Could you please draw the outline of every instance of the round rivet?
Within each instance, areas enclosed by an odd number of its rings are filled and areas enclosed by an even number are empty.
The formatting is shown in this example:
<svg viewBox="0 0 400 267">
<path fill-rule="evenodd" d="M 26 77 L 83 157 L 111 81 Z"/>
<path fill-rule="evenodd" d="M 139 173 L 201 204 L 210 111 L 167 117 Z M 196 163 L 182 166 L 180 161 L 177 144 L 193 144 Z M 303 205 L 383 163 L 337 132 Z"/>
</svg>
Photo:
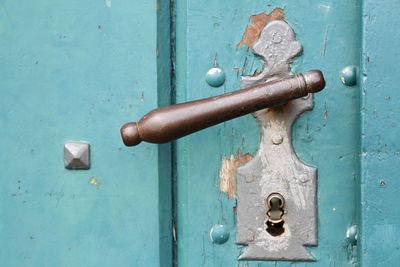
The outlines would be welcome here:
<svg viewBox="0 0 400 267">
<path fill-rule="evenodd" d="M 210 237 L 213 243 L 220 244 L 224 244 L 229 238 L 229 233 L 225 225 L 215 225 L 211 228 L 210 233 Z"/>
<path fill-rule="evenodd" d="M 276 145 L 278 145 L 282 143 L 283 141 L 283 137 L 279 134 L 274 134 L 271 139 L 272 143 Z"/>
<path fill-rule="evenodd" d="M 357 84 L 357 67 L 355 66 L 347 66 L 341 70 L 340 79 L 344 85 L 349 86 L 353 86 Z"/>
<path fill-rule="evenodd" d="M 254 181 L 255 177 L 254 175 L 246 175 L 245 178 L 245 182 L 248 183 L 252 183 Z"/>
<path fill-rule="evenodd" d="M 214 87 L 218 87 L 222 85 L 225 81 L 225 75 L 224 71 L 220 68 L 216 67 L 212 68 L 206 73 L 206 81 L 210 86 Z"/>
<path fill-rule="evenodd" d="M 306 175 L 303 174 L 299 176 L 299 180 L 301 183 L 305 183 L 309 181 L 309 177 Z"/>
</svg>

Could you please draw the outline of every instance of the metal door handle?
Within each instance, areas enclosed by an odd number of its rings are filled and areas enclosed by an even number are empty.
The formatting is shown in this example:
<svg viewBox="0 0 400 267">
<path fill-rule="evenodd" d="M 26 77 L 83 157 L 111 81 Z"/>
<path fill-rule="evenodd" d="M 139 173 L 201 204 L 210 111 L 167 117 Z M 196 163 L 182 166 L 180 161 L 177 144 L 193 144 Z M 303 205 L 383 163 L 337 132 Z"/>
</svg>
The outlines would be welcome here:
<svg viewBox="0 0 400 267">
<path fill-rule="evenodd" d="M 137 122 L 131 122 L 124 125 L 121 129 L 121 133 L 124 144 L 128 146 L 134 146 L 138 144 L 142 141 L 153 143 L 165 143 L 217 124 L 229 120 L 266 108 L 282 104 L 290 100 L 306 96 L 309 93 L 314 93 L 322 90 L 325 86 L 325 81 L 322 72 L 317 70 L 313 70 L 302 74 L 297 74 L 290 78 L 269 82 L 253 87 L 204 99 L 159 108 L 150 112 Z"/>
</svg>

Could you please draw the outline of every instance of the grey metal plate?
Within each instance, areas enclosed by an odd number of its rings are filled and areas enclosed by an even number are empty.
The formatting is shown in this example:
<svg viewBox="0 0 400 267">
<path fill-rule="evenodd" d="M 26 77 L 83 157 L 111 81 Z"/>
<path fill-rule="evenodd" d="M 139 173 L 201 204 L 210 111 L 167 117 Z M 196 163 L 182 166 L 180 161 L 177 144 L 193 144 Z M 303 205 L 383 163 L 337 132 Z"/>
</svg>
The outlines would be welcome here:
<svg viewBox="0 0 400 267">
<path fill-rule="evenodd" d="M 301 162 L 296 155 L 292 146 L 291 131 L 291 126 L 298 116 L 307 110 L 312 109 L 313 102 L 311 94 L 301 99 L 294 100 L 283 106 L 262 110 L 252 114 L 259 122 L 261 134 L 260 146 L 256 155 L 249 163 L 238 169 L 238 188 L 237 227 L 237 243 L 246 246 L 238 259 L 243 260 L 271 260 L 314 261 L 313 257 L 304 246 L 317 246 L 317 200 L 316 196 L 317 184 L 317 170 Z M 302 47 L 300 43 L 295 40 L 295 34 L 292 28 L 283 20 L 278 20 L 268 23 L 261 33 L 258 42 L 253 45 L 254 53 L 262 56 L 265 62 L 264 69 L 259 75 L 242 77 L 241 88 L 245 88 L 268 81 L 291 76 L 290 65 L 291 59 L 300 54 Z M 265 200 L 270 194 L 277 192 L 285 198 L 284 215 L 284 231 L 281 235 L 273 236 L 266 231 L 267 211 Z"/>
</svg>

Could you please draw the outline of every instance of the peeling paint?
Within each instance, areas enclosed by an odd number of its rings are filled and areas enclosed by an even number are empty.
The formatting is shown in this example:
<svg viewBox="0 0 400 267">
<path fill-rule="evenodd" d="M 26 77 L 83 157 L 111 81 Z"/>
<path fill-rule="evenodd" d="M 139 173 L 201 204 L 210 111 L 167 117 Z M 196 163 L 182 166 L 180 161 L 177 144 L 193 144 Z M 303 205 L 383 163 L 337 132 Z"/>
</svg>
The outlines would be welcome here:
<svg viewBox="0 0 400 267">
<path fill-rule="evenodd" d="M 325 106 L 324 116 L 324 120 L 327 120 L 328 118 L 328 111 L 326 102 L 325 101 L 325 105 L 324 108 Z"/>
<path fill-rule="evenodd" d="M 224 156 L 222 159 L 222 165 L 221 169 L 219 173 L 220 179 L 220 191 L 228 194 L 228 198 L 236 198 L 236 180 L 237 168 L 242 166 L 253 158 L 249 153 L 245 154 L 246 155 L 241 156 L 241 152 L 239 148 L 237 151 L 237 159 L 232 153 L 229 159 Z"/>
<path fill-rule="evenodd" d="M 89 182 L 90 184 L 94 186 L 98 186 L 99 184 L 99 183 L 96 177 L 91 177 L 90 181 Z"/>
<path fill-rule="evenodd" d="M 257 41 L 262 30 L 270 21 L 277 20 L 283 20 L 284 18 L 284 14 L 283 9 L 279 8 L 275 8 L 269 15 L 265 12 L 258 14 L 252 15 L 251 17 L 251 21 L 252 25 L 251 26 L 247 26 L 241 42 L 236 46 L 240 48 L 245 44 L 247 44 L 249 48 L 252 48 L 254 43 L 257 42 Z"/>
</svg>

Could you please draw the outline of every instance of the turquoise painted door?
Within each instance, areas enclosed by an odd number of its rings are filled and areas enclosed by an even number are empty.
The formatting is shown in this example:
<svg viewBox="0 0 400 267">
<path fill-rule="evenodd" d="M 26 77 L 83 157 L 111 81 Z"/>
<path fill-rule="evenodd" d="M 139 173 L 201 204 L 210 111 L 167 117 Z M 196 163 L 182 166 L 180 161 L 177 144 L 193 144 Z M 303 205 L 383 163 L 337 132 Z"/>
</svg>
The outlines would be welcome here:
<svg viewBox="0 0 400 267">
<path fill-rule="evenodd" d="M 0 198 L 0 266 L 298 266 L 397 266 L 400 258 L 398 241 L 399 233 L 398 181 L 399 151 L 397 139 L 399 112 L 397 83 L 400 41 L 395 27 L 400 21 L 395 12 L 400 8 L 396 0 L 310 1 L 295 2 L 280 0 L 256 1 L 187 0 L 133 1 L 122 0 L 54 1 L 3 0 L 0 4 Z M 303 53 L 293 61 L 292 70 L 296 73 L 318 68 L 325 73 L 328 88 L 315 96 L 313 110 L 301 116 L 293 127 L 293 144 L 300 159 L 318 169 L 318 246 L 308 248 L 316 262 L 237 261 L 244 247 L 236 245 L 236 193 L 220 186 L 222 164 L 229 159 L 249 160 L 257 151 L 260 139 L 258 122 L 250 115 L 218 125 L 171 143 L 160 145 L 143 143 L 133 149 L 123 146 L 119 133 L 120 126 L 128 121 L 137 120 L 151 109 L 237 90 L 242 76 L 254 75 L 263 69 L 262 62 L 242 40 L 247 27 L 257 33 L 257 21 L 251 21 L 251 15 L 270 13 L 281 7 L 284 18 L 296 33 L 296 38 L 303 44 Z M 83 141 L 90 144 L 90 168 L 86 170 L 69 170 L 64 167 L 64 144 L 70 141 Z M 219 87 L 210 87 L 205 80 L 205 73 L 216 65 L 225 71 L 225 83 Z M 341 71 L 345 66 L 357 66 L 359 73 L 356 86 L 347 86 L 339 79 Z M 223 225 L 227 241 L 222 244 L 213 243 L 209 231 L 216 225 Z"/>
<path fill-rule="evenodd" d="M 172 256 L 170 197 L 170 154 L 168 146 L 143 145 L 134 150 L 124 147 L 120 139 L 119 126 L 134 116 L 142 116 L 147 110 L 169 103 L 169 47 L 163 44 L 168 43 L 169 29 L 160 30 L 158 25 L 168 25 L 169 16 L 157 16 L 156 1 L 51 1 L 7 0 L 0 2 L 0 121 L 1 125 L 0 136 L 0 238 L 1 242 L 0 266 L 168 266 Z M 84 141 L 90 144 L 91 165 L 89 170 L 69 170 L 64 168 L 63 147 L 67 141 Z M 157 50 L 158 38 L 163 46 Z M 169 10 L 163 3 L 159 7 Z"/>
<path fill-rule="evenodd" d="M 240 46 L 243 34 L 248 26 L 257 34 L 258 18 L 250 16 L 264 13 L 269 14 L 276 8 L 282 8 L 285 20 L 293 27 L 298 41 L 303 44 L 303 52 L 292 64 L 293 72 L 298 73 L 313 69 L 323 70 L 327 84 L 326 89 L 315 96 L 313 110 L 302 115 L 293 127 L 293 144 L 299 158 L 309 165 L 318 168 L 318 246 L 308 248 L 316 262 L 253 262 L 236 260 L 244 248 L 235 244 L 237 198 L 230 198 L 226 190 L 220 182 L 222 162 L 236 157 L 246 161 L 256 154 L 260 140 L 258 123 L 251 115 L 222 124 L 176 141 L 176 193 L 177 243 L 176 258 L 179 266 L 377 266 L 384 263 L 388 266 L 398 266 L 400 257 L 398 241 L 400 229 L 398 203 L 398 169 L 399 164 L 397 135 L 399 118 L 397 80 L 400 74 L 397 66 L 400 59 L 398 51 L 399 39 L 398 34 L 399 18 L 394 14 L 400 6 L 398 1 L 298 1 L 207 1 L 186 0 L 176 2 L 176 87 L 177 103 L 202 98 L 235 90 L 240 87 L 240 78 L 245 75 L 257 75 L 262 69 L 261 60 L 250 51 L 246 45 Z M 215 88 L 208 85 L 204 78 L 205 73 L 213 66 L 223 68 L 227 79 L 221 87 Z M 347 86 L 340 80 L 341 70 L 349 65 L 359 67 L 359 85 Z M 224 244 L 213 243 L 210 239 L 210 231 L 214 225 L 223 225 L 230 237 Z"/>
</svg>

